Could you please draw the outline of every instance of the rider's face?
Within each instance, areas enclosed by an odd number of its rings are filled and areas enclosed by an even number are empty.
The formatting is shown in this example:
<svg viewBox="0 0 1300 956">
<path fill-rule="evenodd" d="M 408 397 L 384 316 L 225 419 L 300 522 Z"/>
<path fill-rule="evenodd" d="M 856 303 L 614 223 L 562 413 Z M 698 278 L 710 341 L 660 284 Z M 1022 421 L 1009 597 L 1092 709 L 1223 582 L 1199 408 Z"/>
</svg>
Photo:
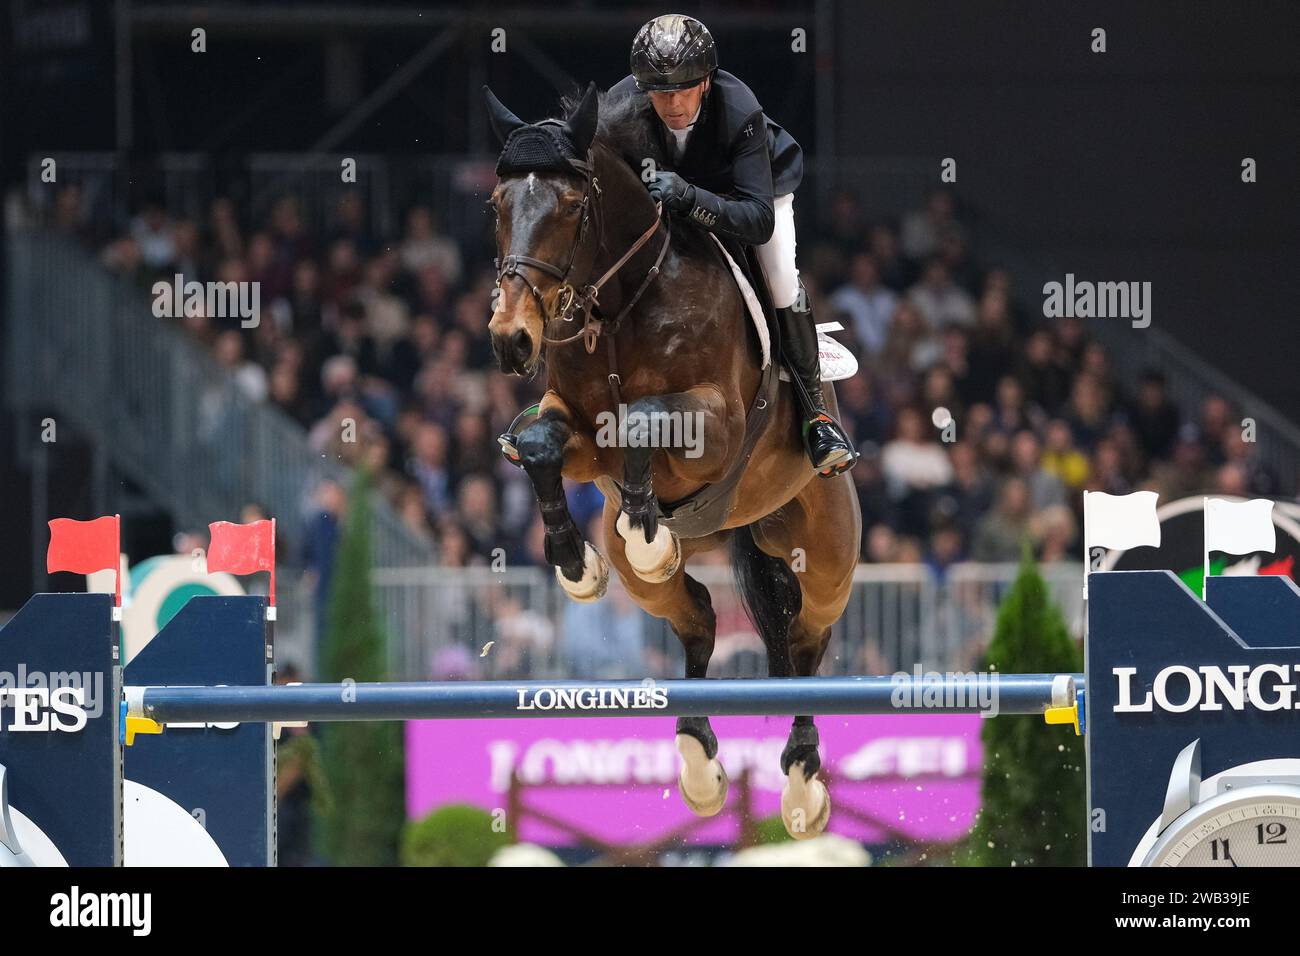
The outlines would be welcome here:
<svg viewBox="0 0 1300 956">
<path fill-rule="evenodd" d="M 672 129 L 682 129 L 690 124 L 699 108 L 702 98 L 709 88 L 711 79 L 707 77 L 698 84 L 682 90 L 668 91 L 651 91 L 649 95 L 655 110 L 662 121 Z"/>
</svg>

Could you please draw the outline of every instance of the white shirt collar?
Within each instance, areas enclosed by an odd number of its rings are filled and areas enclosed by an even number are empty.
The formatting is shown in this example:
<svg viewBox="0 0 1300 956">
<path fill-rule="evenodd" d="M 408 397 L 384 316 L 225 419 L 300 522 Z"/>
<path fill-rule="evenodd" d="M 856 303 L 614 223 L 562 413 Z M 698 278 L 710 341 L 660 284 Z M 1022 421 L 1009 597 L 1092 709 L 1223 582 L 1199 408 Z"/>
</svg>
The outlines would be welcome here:
<svg viewBox="0 0 1300 956">
<path fill-rule="evenodd" d="M 675 142 L 675 150 L 679 159 L 684 150 L 686 140 L 698 119 L 702 109 L 703 99 L 701 99 L 700 105 L 697 109 L 690 123 L 681 129 L 674 129 L 664 124 L 665 127 L 672 136 Z"/>
</svg>

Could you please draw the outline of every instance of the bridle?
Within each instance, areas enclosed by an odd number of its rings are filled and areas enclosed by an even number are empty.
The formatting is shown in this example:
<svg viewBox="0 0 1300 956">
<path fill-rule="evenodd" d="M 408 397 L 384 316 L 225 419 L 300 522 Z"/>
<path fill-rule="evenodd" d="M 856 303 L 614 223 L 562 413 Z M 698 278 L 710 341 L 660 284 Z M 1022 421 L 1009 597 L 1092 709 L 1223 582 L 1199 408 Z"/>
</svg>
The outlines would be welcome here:
<svg viewBox="0 0 1300 956">
<path fill-rule="evenodd" d="M 595 221 L 596 239 L 587 269 L 588 273 L 594 266 L 603 241 L 603 217 L 591 196 L 601 197 L 601 188 L 595 172 L 594 153 L 588 148 L 586 161 L 570 158 L 566 161 L 583 176 L 582 216 L 575 239 L 563 268 L 527 255 L 511 254 L 495 259 L 497 289 L 506 278 L 520 278 L 536 301 L 543 317 L 542 345 L 562 346 L 582 338 L 588 354 L 593 352 L 604 325 L 608 324 L 612 364 L 613 336 L 622 320 L 637 302 L 658 274 L 671 239 L 670 221 L 662 215 L 662 203 L 656 203 L 656 218 L 628 249 L 596 282 L 584 284 L 579 291 L 570 279 L 580 249 L 584 245 L 590 222 Z M 666 227 L 665 237 L 654 263 L 635 292 L 611 321 L 595 315 L 600 290 L 655 234 L 662 222 Z M 540 289 L 521 271 L 521 267 L 531 267 L 560 281 L 556 311 L 552 314 Z M 583 329 L 562 339 L 547 337 L 545 329 L 554 322 L 571 323 L 577 314 L 583 315 Z M 611 366 L 611 386 L 618 376 Z"/>
</svg>

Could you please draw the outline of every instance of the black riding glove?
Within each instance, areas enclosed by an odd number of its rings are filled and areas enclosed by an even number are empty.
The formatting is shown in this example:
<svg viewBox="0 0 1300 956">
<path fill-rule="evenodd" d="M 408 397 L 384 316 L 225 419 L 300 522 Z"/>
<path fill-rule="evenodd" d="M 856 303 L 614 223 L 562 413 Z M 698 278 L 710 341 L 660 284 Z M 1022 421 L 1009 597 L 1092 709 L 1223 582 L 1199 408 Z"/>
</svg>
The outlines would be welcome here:
<svg viewBox="0 0 1300 956">
<path fill-rule="evenodd" d="M 651 198 L 662 203 L 670 212 L 689 213 L 695 204 L 695 187 L 686 181 L 678 174 L 668 171 L 658 171 L 648 187 Z"/>
</svg>

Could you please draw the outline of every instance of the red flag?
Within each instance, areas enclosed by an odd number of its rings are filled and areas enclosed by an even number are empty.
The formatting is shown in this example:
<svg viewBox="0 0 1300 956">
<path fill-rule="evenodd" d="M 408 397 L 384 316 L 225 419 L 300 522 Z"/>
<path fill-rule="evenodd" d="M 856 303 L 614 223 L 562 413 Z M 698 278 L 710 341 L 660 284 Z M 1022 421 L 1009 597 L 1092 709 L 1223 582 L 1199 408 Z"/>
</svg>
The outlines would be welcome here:
<svg viewBox="0 0 1300 956">
<path fill-rule="evenodd" d="M 68 571 L 84 575 L 111 568 L 120 579 L 120 517 L 114 514 L 88 521 L 60 518 L 50 520 L 51 539 L 47 552 L 47 572 Z M 120 607 L 120 580 L 115 590 L 115 601 Z"/>
<path fill-rule="evenodd" d="M 263 571 L 270 571 L 270 605 L 275 603 L 274 579 L 275 565 L 274 551 L 275 541 L 275 523 L 273 519 L 257 521 L 247 524 L 237 524 L 225 521 L 214 522 L 209 525 L 211 539 L 207 557 L 207 568 L 209 573 L 224 571 L 238 576 Z"/>
</svg>

